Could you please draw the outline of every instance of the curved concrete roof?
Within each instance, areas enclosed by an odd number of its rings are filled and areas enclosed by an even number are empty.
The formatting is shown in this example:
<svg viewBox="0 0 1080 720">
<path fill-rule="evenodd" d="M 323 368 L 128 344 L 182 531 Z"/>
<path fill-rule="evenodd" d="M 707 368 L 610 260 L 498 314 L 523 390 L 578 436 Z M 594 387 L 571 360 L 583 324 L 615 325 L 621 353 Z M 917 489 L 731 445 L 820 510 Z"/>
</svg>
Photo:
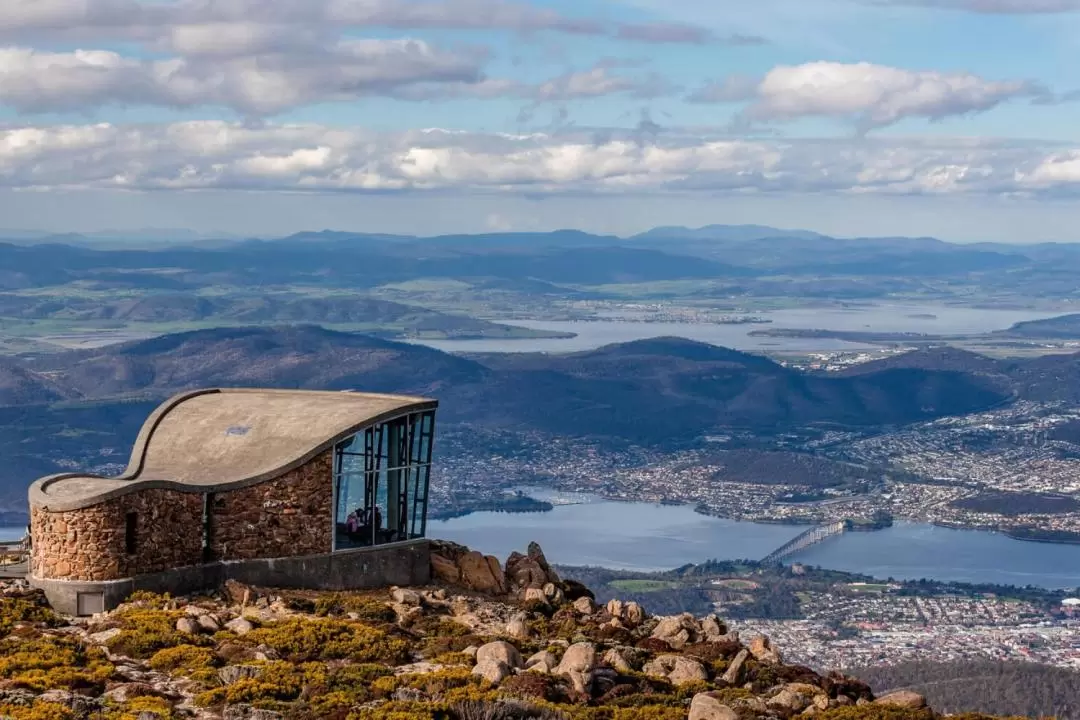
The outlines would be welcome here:
<svg viewBox="0 0 1080 720">
<path fill-rule="evenodd" d="M 30 487 L 29 504 L 56 512 L 87 507 L 139 489 L 157 487 L 200 492 L 235 489 L 277 477 L 303 464 L 341 440 L 369 426 L 412 412 L 435 409 L 437 401 L 416 397 L 363 393 L 244 389 L 211 389 L 185 393 L 171 398 L 154 411 L 146 421 L 136 441 L 127 470 L 117 478 L 71 473 L 40 478 Z"/>
</svg>

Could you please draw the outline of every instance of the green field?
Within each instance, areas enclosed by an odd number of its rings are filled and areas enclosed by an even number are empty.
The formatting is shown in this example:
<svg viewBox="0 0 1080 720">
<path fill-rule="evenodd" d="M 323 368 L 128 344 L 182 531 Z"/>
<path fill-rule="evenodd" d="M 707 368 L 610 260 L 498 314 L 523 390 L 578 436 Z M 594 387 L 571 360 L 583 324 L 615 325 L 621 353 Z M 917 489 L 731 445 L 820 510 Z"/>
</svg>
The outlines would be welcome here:
<svg viewBox="0 0 1080 720">
<path fill-rule="evenodd" d="M 616 580 L 609 583 L 609 586 L 621 591 L 642 593 L 653 592 L 672 589 L 679 587 L 679 583 L 667 581 L 636 579 L 628 579 L 626 580 Z"/>
</svg>

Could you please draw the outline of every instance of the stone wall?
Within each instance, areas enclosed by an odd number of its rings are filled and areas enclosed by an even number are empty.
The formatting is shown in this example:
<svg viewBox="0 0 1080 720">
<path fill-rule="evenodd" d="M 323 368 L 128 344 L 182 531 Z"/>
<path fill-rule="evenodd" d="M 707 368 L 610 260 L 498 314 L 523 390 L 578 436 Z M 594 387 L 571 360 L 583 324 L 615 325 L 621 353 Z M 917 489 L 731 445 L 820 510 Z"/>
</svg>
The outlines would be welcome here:
<svg viewBox="0 0 1080 720">
<path fill-rule="evenodd" d="M 244 560 L 312 555 L 332 552 L 332 451 L 327 451 L 299 468 L 273 480 L 242 489 L 211 495 L 211 558 L 203 556 L 204 494 L 158 489 L 136 491 L 84 509 L 62 512 L 49 512 L 37 507 L 31 508 L 32 575 L 44 579 L 91 582 L 116 580 L 133 576 L 198 565 L 208 560 Z M 129 554 L 126 539 L 128 513 L 136 513 L 135 553 Z"/>
<path fill-rule="evenodd" d="M 122 496 L 88 508 L 65 512 L 48 512 L 36 507 L 31 509 L 32 557 L 32 574 L 44 578 L 87 581 L 112 580 L 194 564 L 202 561 L 202 529 L 203 495 L 160 489 L 151 489 Z M 135 512 L 135 553 L 127 553 L 127 515 Z"/>
<path fill-rule="evenodd" d="M 277 479 L 239 490 L 215 495 L 212 504 L 211 548 L 215 560 L 240 560 L 311 555 L 332 552 L 333 451 L 326 451 L 306 464 Z"/>
</svg>

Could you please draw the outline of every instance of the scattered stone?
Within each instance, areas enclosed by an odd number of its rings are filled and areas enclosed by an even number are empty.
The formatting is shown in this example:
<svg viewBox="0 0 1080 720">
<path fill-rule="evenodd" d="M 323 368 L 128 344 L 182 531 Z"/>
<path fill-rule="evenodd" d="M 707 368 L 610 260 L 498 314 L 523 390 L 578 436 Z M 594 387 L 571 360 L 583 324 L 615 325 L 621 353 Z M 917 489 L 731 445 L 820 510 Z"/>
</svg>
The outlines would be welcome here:
<svg viewBox="0 0 1080 720">
<path fill-rule="evenodd" d="M 479 648 L 476 646 L 468 646 L 461 652 L 464 654 L 474 659 L 476 658 Z"/>
<path fill-rule="evenodd" d="M 113 628 L 106 630 L 89 635 L 88 639 L 93 643 L 99 645 L 106 645 L 110 640 L 114 638 L 122 632 L 122 630 L 118 628 Z"/>
<path fill-rule="evenodd" d="M 251 588 L 232 579 L 225 581 L 223 589 L 231 604 L 245 607 L 251 604 L 255 599 L 256 595 Z"/>
<path fill-rule="evenodd" d="M 240 636 L 244 636 L 255 629 L 254 625 L 248 619 L 241 617 L 237 617 L 226 623 L 224 628 Z"/>
<path fill-rule="evenodd" d="M 507 626 L 507 635 L 513 638 L 521 640 L 525 640 L 531 637 L 532 633 L 526 618 L 523 614 L 517 614 L 510 622 Z"/>
<path fill-rule="evenodd" d="M 694 696 L 690 708 L 688 720 L 739 720 L 739 715 L 734 709 L 722 703 L 716 698 L 708 694 L 701 693 Z"/>
<path fill-rule="evenodd" d="M 679 655 L 661 655 L 644 665 L 642 672 L 652 677 L 665 678 L 674 684 L 679 685 L 697 681 L 708 681 L 708 674 L 704 666 L 697 660 Z"/>
<path fill-rule="evenodd" d="M 738 685 L 741 675 L 743 667 L 750 654 L 748 650 L 743 647 L 738 653 L 732 661 L 725 672 L 722 677 L 723 682 L 731 686 Z"/>
<path fill-rule="evenodd" d="M 246 704 L 226 705 L 222 716 L 223 720 L 284 720 L 284 714 L 273 711 L 258 709 Z"/>
<path fill-rule="evenodd" d="M 633 667 L 631 662 L 630 653 L 627 649 L 619 648 L 612 648 L 606 652 L 602 660 L 612 668 L 622 673 L 633 672 Z"/>
<path fill-rule="evenodd" d="M 492 659 L 480 660 L 473 669 L 471 674 L 479 676 L 491 683 L 497 685 L 511 675 L 511 669 L 506 663 Z"/>
<path fill-rule="evenodd" d="M 555 670 L 555 674 L 569 674 L 573 672 L 588 673 L 596 667 L 596 646 L 589 642 L 580 642 L 570 646 L 565 652 L 561 661 Z"/>
<path fill-rule="evenodd" d="M 246 679 L 254 679 L 260 677 L 264 671 L 262 667 L 251 665 L 230 665 L 218 669 L 218 676 L 222 683 L 227 686 Z"/>
<path fill-rule="evenodd" d="M 592 599 L 586 596 L 577 599 L 572 604 L 575 611 L 582 615 L 589 616 L 596 612 L 596 607 Z"/>
<path fill-rule="evenodd" d="M 623 618 L 631 627 L 636 627 L 642 624 L 648 619 L 648 615 L 638 603 L 634 602 L 630 602 L 626 606 Z"/>
<path fill-rule="evenodd" d="M 176 631 L 186 634 L 193 635 L 199 634 L 200 630 L 200 627 L 197 621 L 191 617 L 185 616 L 177 620 L 176 625 Z"/>
<path fill-rule="evenodd" d="M 420 607 L 423 603 L 422 596 L 414 590 L 401 588 L 394 588 L 391 592 L 391 596 L 395 602 L 405 606 Z"/>
<path fill-rule="evenodd" d="M 522 601 L 526 603 L 538 603 L 544 605 L 550 605 L 550 600 L 541 588 L 525 588 L 522 592 Z"/>
<path fill-rule="evenodd" d="M 890 693 L 875 700 L 875 704 L 893 706 L 910 709 L 921 709 L 926 707 L 927 703 L 926 698 L 922 695 L 913 691 L 905 690 Z"/>
<path fill-rule="evenodd" d="M 498 559 L 493 556 L 485 556 L 476 551 L 470 551 L 461 557 L 459 564 L 462 583 L 467 587 L 475 591 L 491 595 L 505 595 L 507 591 L 506 580 Z"/>
<path fill-rule="evenodd" d="M 782 662 L 782 655 L 778 649 L 774 648 L 769 638 L 764 635 L 759 635 L 753 638 L 749 647 L 750 652 L 758 661 L 771 664 L 778 664 Z"/>
<path fill-rule="evenodd" d="M 525 667 L 527 670 L 551 674 L 558 665 L 560 663 L 554 654 L 545 650 L 536 653 L 528 658 L 525 662 Z"/>
<path fill-rule="evenodd" d="M 217 620 L 210 614 L 205 614 L 197 616 L 196 621 L 201 629 L 211 634 L 218 632 L 221 628 Z"/>
<path fill-rule="evenodd" d="M 476 660 L 478 665 L 490 661 L 500 662 L 510 668 L 517 669 L 523 667 L 523 663 L 520 653 L 517 648 L 505 641 L 496 641 L 484 645 L 479 648 L 476 653 Z"/>
</svg>

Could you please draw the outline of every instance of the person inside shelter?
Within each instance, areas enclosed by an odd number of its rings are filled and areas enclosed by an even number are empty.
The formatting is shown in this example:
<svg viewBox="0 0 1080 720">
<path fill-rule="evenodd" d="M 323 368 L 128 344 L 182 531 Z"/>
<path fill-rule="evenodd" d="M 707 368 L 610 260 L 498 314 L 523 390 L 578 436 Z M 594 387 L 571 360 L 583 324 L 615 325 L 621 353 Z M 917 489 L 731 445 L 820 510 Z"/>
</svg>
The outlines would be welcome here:
<svg viewBox="0 0 1080 720">
<path fill-rule="evenodd" d="M 367 508 L 357 508 L 346 517 L 346 531 L 350 538 L 359 541 L 372 541 L 373 533 L 378 533 L 382 527 L 382 516 L 380 508 L 376 506 Z"/>
</svg>

